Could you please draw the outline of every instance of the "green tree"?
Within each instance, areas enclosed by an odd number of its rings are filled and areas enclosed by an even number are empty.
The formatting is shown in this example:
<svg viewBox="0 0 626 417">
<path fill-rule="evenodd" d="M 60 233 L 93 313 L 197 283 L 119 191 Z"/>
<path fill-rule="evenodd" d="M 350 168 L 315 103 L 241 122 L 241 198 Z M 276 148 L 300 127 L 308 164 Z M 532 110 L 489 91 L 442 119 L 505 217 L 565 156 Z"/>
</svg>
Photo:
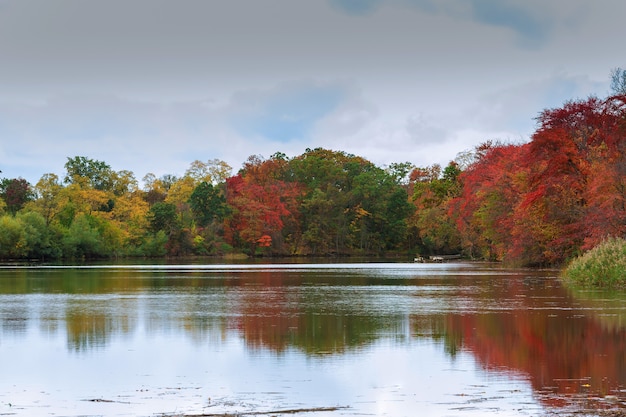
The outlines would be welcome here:
<svg viewBox="0 0 626 417">
<path fill-rule="evenodd" d="M 92 159 L 82 156 L 77 156 L 73 158 L 68 158 L 65 165 L 66 173 L 63 181 L 67 184 L 79 182 L 79 178 L 84 178 L 90 186 L 97 190 L 111 190 L 115 182 L 114 173 L 109 165 L 102 161 Z"/>
<path fill-rule="evenodd" d="M 151 231 L 155 232 L 162 231 L 169 233 L 179 228 L 179 224 L 176 211 L 176 206 L 171 203 L 162 202 L 160 203 L 156 203 L 149 209 L 148 216 Z"/>
<path fill-rule="evenodd" d="M 353 189 L 351 193 L 351 203 L 355 216 L 350 219 L 354 237 L 359 249 L 380 252 L 390 249 L 395 249 L 404 239 L 406 231 L 406 218 L 412 211 L 412 207 L 409 203 L 406 191 L 399 183 L 402 179 L 371 164 L 362 167 L 360 173 L 353 178 Z"/>
<path fill-rule="evenodd" d="M 409 175 L 415 167 L 412 163 L 408 162 L 401 163 L 391 163 L 386 171 L 393 179 L 397 184 L 404 185 L 408 185 L 409 181 Z"/>
<path fill-rule="evenodd" d="M 69 258 L 96 258 L 108 255 L 105 250 L 105 245 L 98 227 L 99 223 L 95 217 L 85 214 L 80 214 L 74 220 L 68 230 L 63 242 L 63 247 L 64 255 Z"/>
<path fill-rule="evenodd" d="M 222 222 L 227 212 L 226 200 L 223 194 L 218 187 L 215 187 L 210 183 L 203 181 L 195 187 L 189 199 L 189 204 L 196 220 L 197 224 L 203 228 L 214 222 Z"/>
<path fill-rule="evenodd" d="M 304 187 L 300 209 L 303 242 L 311 252 L 318 253 L 363 251 L 378 252 L 398 247 L 403 240 L 406 232 L 406 219 L 412 208 L 408 203 L 406 188 L 407 171 L 412 165 L 408 163 L 393 164 L 385 171 L 363 158 L 345 153 L 318 148 L 313 150 L 308 149 L 304 154 L 289 161 L 286 173 Z"/>
<path fill-rule="evenodd" d="M 11 215 L 4 215 L 0 217 L 0 257 L 5 259 L 18 258 L 24 258 L 28 251 L 22 225 L 20 221 L 15 217 Z"/>
<path fill-rule="evenodd" d="M 15 215 L 11 215 L 7 214 L 0 217 L 0 258 L 8 259 L 9 258 L 16 259 L 35 258 L 44 259 L 60 255 L 52 245 L 51 232 L 47 227 L 44 219 L 40 214 L 33 212 L 20 212 Z"/>
<path fill-rule="evenodd" d="M 47 259 L 52 258 L 56 258 L 60 256 L 60 248 L 54 242 L 52 231 L 47 225 L 46 221 L 42 215 L 35 212 L 22 212 L 17 215 L 17 220 L 21 223 L 26 250 L 26 256 L 30 258 Z"/>
<path fill-rule="evenodd" d="M 289 169 L 295 181 L 303 185 L 306 190 L 301 198 L 301 222 L 303 242 L 306 246 L 303 250 L 315 253 L 335 253 L 347 251 L 347 247 L 350 222 L 348 214 L 352 208 L 350 203 L 351 179 L 356 167 L 367 161 L 343 152 L 337 152 L 320 148 L 312 149 L 307 149 L 305 153 L 289 161 Z"/>
</svg>

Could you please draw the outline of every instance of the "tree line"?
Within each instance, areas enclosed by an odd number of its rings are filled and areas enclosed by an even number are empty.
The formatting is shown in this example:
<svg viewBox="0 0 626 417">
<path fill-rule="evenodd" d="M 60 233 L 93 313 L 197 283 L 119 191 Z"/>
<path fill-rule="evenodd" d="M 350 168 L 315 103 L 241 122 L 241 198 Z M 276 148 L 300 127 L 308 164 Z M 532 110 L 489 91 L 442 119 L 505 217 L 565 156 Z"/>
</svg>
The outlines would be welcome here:
<svg viewBox="0 0 626 417">
<path fill-rule="evenodd" d="M 0 259 L 37 259 L 188 256 L 218 256 L 235 253 L 282 256 L 374 255 L 399 254 L 406 256 L 459 253 L 471 258 L 504 261 L 525 265 L 557 265 L 594 246 L 607 236 L 626 236 L 626 95 L 622 93 L 602 99 L 595 97 L 567 102 L 560 108 L 542 110 L 537 119 L 537 129 L 527 143 L 515 144 L 489 141 L 459 155 L 445 167 L 435 165 L 420 168 L 407 161 L 380 167 L 364 158 L 340 151 L 317 148 L 291 158 L 279 152 L 267 158 L 252 155 L 235 175 L 229 165 L 221 160 L 193 161 L 183 176 L 146 174 L 142 179 L 142 187 L 131 171 L 115 171 L 106 162 L 78 156 L 67 159 L 64 175 L 44 174 L 34 186 L 21 178 L 0 180 Z"/>
</svg>

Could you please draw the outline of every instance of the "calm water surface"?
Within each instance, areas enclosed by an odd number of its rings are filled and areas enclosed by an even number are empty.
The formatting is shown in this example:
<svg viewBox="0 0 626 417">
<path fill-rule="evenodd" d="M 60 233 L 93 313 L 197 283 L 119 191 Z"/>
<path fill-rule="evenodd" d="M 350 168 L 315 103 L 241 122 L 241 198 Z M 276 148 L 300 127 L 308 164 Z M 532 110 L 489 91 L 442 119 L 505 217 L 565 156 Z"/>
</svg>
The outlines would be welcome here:
<svg viewBox="0 0 626 417">
<path fill-rule="evenodd" d="M 168 265 L 57 267 L 0 267 L 0 415 L 44 416 L 281 415 L 280 410 L 306 416 L 543 416 L 589 409 L 626 408 L 626 293 L 568 293 L 556 278 L 557 271 L 509 270 L 484 264 L 462 263 L 446 264 L 352 263 L 338 264 Z"/>
</svg>

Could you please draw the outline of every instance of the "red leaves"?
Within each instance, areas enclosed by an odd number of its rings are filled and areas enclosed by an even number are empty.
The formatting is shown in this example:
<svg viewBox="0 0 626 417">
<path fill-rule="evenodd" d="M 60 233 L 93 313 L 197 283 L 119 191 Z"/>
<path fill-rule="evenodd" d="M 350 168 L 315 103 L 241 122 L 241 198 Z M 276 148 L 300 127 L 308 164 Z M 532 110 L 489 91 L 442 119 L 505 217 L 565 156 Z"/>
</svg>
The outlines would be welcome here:
<svg viewBox="0 0 626 417">
<path fill-rule="evenodd" d="M 256 241 L 260 247 L 270 247 L 272 243 L 272 239 L 271 236 L 267 235 L 264 235 Z"/>
<path fill-rule="evenodd" d="M 477 161 L 464 172 L 461 178 L 464 185 L 461 197 L 453 203 L 459 229 L 471 231 L 473 250 L 478 245 L 489 246 L 489 251 L 501 246 L 501 255 L 526 263 L 560 263 L 583 248 L 590 247 L 605 235 L 624 235 L 626 229 L 626 96 L 615 96 L 604 100 L 594 98 L 566 103 L 562 108 L 546 110 L 538 118 L 540 125 L 529 144 L 517 146 L 486 144 L 476 149 Z"/>
<path fill-rule="evenodd" d="M 294 217 L 297 213 L 296 198 L 300 193 L 299 186 L 294 183 L 288 183 L 276 178 L 279 174 L 280 162 L 273 159 L 265 161 L 255 157 L 249 159 L 241 173 L 226 180 L 226 192 L 227 202 L 233 209 L 233 214 L 227 222 L 231 230 L 230 236 L 237 234 L 242 240 L 254 245 L 265 247 L 271 246 L 272 240 L 271 235 L 278 233 L 283 229 L 285 218 Z"/>
<path fill-rule="evenodd" d="M 460 175 L 463 186 L 461 196 L 452 202 L 453 213 L 456 217 L 456 223 L 466 242 L 472 249 L 472 255 L 494 259 L 502 259 L 510 242 L 510 237 L 512 233 L 514 209 L 520 195 L 524 190 L 525 171 L 523 167 L 523 160 L 527 152 L 527 146 L 484 144 L 477 151 L 478 160 Z"/>
</svg>

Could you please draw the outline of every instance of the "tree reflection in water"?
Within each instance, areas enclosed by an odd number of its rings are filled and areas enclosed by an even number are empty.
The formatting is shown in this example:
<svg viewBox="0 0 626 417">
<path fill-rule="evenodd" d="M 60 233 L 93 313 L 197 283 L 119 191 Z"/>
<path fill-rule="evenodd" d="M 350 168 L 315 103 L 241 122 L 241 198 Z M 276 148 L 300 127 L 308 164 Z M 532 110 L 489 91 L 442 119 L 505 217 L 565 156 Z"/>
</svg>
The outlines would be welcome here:
<svg viewBox="0 0 626 417">
<path fill-rule="evenodd" d="M 68 350 L 77 353 L 106 348 L 113 338 L 132 338 L 142 334 L 184 333 L 197 345 L 224 345 L 233 334 L 242 339 L 248 350 L 268 350 L 278 355 L 296 350 L 308 357 L 337 356 L 362 350 L 386 340 L 399 345 L 425 342 L 438 343 L 450 358 L 469 351 L 484 369 L 502 374 L 526 375 L 540 402 L 551 407 L 561 407 L 592 400 L 594 407 L 613 407 L 626 405 L 626 294 L 571 294 L 561 287 L 553 272 L 480 268 L 473 266 L 416 267 L 363 265 L 359 267 L 317 268 L 313 267 L 199 267 L 59 269 L 3 270 L 0 282 L 0 316 L 2 335 L 27 332 L 29 321 L 36 322 L 41 330 L 50 334 L 66 331 Z"/>
</svg>

